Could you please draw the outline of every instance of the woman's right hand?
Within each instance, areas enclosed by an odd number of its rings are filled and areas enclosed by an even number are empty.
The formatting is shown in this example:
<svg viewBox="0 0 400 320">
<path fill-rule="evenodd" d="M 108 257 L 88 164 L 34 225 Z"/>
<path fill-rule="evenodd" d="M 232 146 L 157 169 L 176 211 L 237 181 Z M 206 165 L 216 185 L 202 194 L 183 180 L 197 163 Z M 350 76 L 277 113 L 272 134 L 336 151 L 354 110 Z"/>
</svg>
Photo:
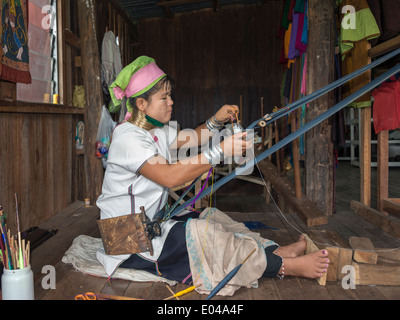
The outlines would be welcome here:
<svg viewBox="0 0 400 320">
<path fill-rule="evenodd" d="M 226 137 L 220 144 L 221 147 L 223 151 L 225 157 L 231 157 L 242 156 L 246 150 L 252 148 L 253 146 L 253 142 L 252 140 L 248 140 L 246 139 L 247 135 L 247 132 L 240 132 L 236 134 Z"/>
</svg>

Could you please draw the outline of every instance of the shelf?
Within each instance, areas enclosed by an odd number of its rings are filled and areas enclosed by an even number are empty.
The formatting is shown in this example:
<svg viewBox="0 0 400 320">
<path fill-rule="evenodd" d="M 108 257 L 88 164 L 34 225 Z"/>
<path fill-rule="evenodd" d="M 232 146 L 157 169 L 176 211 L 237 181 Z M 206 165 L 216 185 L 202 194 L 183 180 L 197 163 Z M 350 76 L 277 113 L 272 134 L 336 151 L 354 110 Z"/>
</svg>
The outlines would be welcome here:
<svg viewBox="0 0 400 320">
<path fill-rule="evenodd" d="M 341 157 L 337 159 L 340 161 L 351 161 L 351 165 L 356 166 L 360 166 L 359 160 L 361 155 L 356 155 L 356 149 L 360 144 L 358 138 L 361 134 L 359 125 L 360 121 L 361 114 L 362 113 L 358 112 L 358 116 L 355 116 L 355 108 L 349 108 L 344 110 L 350 113 L 345 125 L 350 127 L 350 140 L 346 140 L 346 145 L 350 147 L 350 157 Z M 400 161 L 389 161 L 389 167 L 400 167 Z M 389 146 L 400 145 L 400 140 L 392 140 L 387 141 L 389 142 Z M 377 145 L 379 141 L 375 140 L 371 140 L 371 145 Z M 371 161 L 371 167 L 377 167 L 377 162 Z M 371 124 L 373 123 L 373 119 L 371 119 Z M 357 151 L 360 152 L 360 147 Z"/>
</svg>

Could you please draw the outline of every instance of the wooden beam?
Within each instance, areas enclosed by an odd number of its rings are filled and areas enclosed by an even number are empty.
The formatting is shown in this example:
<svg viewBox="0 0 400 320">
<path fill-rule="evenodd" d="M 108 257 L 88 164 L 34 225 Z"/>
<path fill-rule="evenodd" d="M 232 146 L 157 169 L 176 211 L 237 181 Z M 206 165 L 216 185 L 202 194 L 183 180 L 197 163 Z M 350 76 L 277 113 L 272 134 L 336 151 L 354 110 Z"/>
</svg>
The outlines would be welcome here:
<svg viewBox="0 0 400 320">
<path fill-rule="evenodd" d="M 384 215 L 381 212 L 374 209 L 357 201 L 352 200 L 350 207 L 355 213 L 363 218 L 369 222 L 380 228 L 384 231 L 396 238 L 400 240 L 400 223 L 397 219 L 393 219 L 392 217 Z"/>
<path fill-rule="evenodd" d="M 357 237 L 351 236 L 349 240 L 350 247 L 354 250 L 353 254 L 353 258 L 356 262 L 372 264 L 377 264 L 378 258 L 378 254 L 375 250 L 374 246 L 369 238 L 361 237 Z"/>
<path fill-rule="evenodd" d="M 383 199 L 382 202 L 382 209 L 383 211 L 388 213 L 399 218 L 400 218 L 400 199 L 391 198 L 389 199 Z"/>
<path fill-rule="evenodd" d="M 27 114 L 63 114 L 74 115 L 72 114 L 83 115 L 85 110 L 79 108 L 66 106 L 57 104 L 37 103 L 33 103 L 18 101 L 11 102 L 7 101 L 0 101 L 0 113 L 13 113 L 18 114 L 16 113 Z"/>
<path fill-rule="evenodd" d="M 103 175 L 104 175 L 102 163 L 96 158 L 94 150 L 95 146 L 98 127 L 100 121 L 102 106 L 104 106 L 101 79 L 101 66 L 98 42 L 96 31 L 96 15 L 95 4 L 93 0 L 77 0 L 78 14 L 78 19 L 81 39 L 82 71 L 83 83 L 85 90 L 85 94 L 86 104 L 84 109 L 85 113 L 85 128 L 84 143 L 85 151 L 84 162 L 86 177 L 86 196 L 94 202 L 101 194 Z"/>
<path fill-rule="evenodd" d="M 261 171 L 265 178 L 265 180 L 271 182 L 272 186 L 285 201 L 290 206 L 294 209 L 300 218 L 309 226 L 323 225 L 328 223 L 328 218 L 315 204 L 304 195 L 302 195 L 301 199 L 296 198 L 295 189 L 292 183 L 287 176 L 278 176 L 277 169 L 267 158 L 258 164 Z"/>
<path fill-rule="evenodd" d="M 398 48 L 400 48 L 400 35 L 396 37 L 395 37 L 376 46 L 371 48 L 370 50 L 370 54 L 371 58 L 375 58 L 379 56 L 383 55 Z"/>
<path fill-rule="evenodd" d="M 400 285 L 400 265 L 386 264 L 388 265 L 373 265 L 354 262 L 352 264 L 355 269 L 355 285 L 381 285 L 396 286 Z"/>
<path fill-rule="evenodd" d="M 63 34 L 65 41 L 70 45 L 77 49 L 81 49 L 80 38 L 73 34 L 70 30 L 66 29 Z"/>
<path fill-rule="evenodd" d="M 400 264 L 400 249 L 380 248 L 375 248 L 378 253 L 378 264 Z"/>
<path fill-rule="evenodd" d="M 162 6 L 171 6 L 182 5 L 195 3 L 204 2 L 211 2 L 208 0 L 172 0 L 170 1 L 162 1 L 157 3 L 157 5 Z"/>
</svg>

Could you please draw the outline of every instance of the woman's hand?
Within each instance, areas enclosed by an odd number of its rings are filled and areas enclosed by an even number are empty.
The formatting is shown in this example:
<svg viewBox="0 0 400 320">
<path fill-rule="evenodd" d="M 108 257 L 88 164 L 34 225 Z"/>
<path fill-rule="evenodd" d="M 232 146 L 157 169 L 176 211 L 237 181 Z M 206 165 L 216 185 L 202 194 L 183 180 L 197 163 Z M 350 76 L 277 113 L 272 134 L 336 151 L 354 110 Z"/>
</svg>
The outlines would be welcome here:
<svg viewBox="0 0 400 320">
<path fill-rule="evenodd" d="M 246 139 L 247 135 L 247 132 L 242 132 L 226 137 L 220 144 L 221 147 L 226 158 L 227 157 L 231 157 L 242 156 L 245 151 L 253 147 L 253 141 L 251 140 Z"/>
<path fill-rule="evenodd" d="M 239 112 L 239 107 L 236 105 L 224 105 L 215 115 L 216 120 L 219 122 L 224 123 L 228 121 L 232 121 L 236 119 L 235 114 Z"/>
</svg>

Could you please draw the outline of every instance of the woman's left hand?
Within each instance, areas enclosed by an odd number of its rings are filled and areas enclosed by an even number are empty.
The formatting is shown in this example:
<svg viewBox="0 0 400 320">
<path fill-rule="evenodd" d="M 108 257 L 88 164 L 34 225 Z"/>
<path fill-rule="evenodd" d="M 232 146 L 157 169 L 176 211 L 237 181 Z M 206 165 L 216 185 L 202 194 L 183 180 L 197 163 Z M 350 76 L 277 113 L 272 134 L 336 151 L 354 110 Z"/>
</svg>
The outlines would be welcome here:
<svg viewBox="0 0 400 320">
<path fill-rule="evenodd" d="M 224 105 L 215 115 L 216 120 L 222 123 L 224 123 L 228 121 L 232 121 L 236 119 L 235 114 L 239 112 L 239 107 L 236 105 Z"/>
</svg>

